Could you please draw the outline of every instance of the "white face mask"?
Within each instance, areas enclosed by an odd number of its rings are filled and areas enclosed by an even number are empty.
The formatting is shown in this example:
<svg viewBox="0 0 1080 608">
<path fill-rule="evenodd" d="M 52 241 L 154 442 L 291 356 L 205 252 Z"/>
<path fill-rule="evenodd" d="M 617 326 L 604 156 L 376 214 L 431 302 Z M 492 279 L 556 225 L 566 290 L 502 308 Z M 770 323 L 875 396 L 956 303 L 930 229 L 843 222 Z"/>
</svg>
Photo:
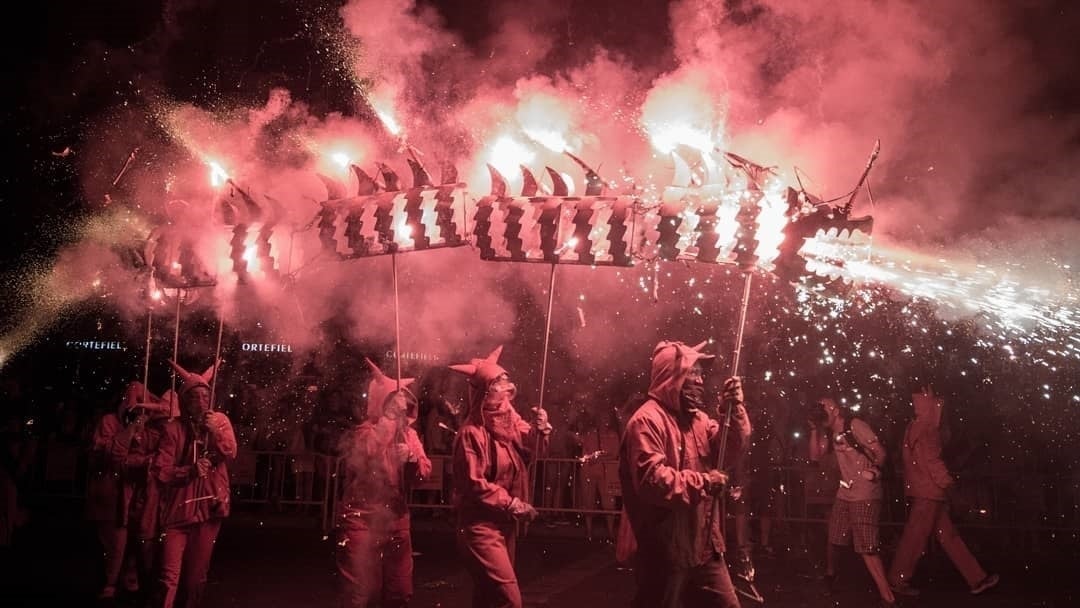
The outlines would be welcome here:
<svg viewBox="0 0 1080 608">
<path fill-rule="evenodd" d="M 485 402 L 491 404 L 500 404 L 506 401 L 512 401 L 516 395 L 516 387 L 509 379 L 508 374 L 502 374 L 491 383 L 488 388 Z"/>
<path fill-rule="evenodd" d="M 397 420 L 404 417 L 407 405 L 404 397 L 399 394 L 394 394 L 384 403 L 383 410 L 383 416 L 392 420 Z"/>
</svg>

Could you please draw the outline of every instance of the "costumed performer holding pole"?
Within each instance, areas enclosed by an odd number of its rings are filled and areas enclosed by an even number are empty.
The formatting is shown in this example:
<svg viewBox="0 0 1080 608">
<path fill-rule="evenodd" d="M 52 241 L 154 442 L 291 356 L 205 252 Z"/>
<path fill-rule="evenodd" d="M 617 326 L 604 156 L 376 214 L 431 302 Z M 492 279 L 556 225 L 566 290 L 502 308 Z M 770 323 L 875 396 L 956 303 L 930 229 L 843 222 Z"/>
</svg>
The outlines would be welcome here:
<svg viewBox="0 0 1080 608">
<path fill-rule="evenodd" d="M 344 434 L 340 445 L 343 510 L 338 524 L 340 537 L 336 559 L 341 581 L 341 607 L 346 608 L 367 608 L 370 604 L 389 608 L 407 607 L 413 593 L 413 557 L 409 513 L 407 502 L 411 485 L 431 475 L 432 465 L 412 425 L 418 413 L 418 400 L 408 387 L 415 379 L 387 377 L 371 360 L 366 360 L 372 372 L 367 394 L 366 420 Z"/>
<path fill-rule="evenodd" d="M 182 382 L 178 395 L 181 410 L 180 418 L 166 424 L 151 470 L 153 475 L 161 485 L 161 526 L 163 533 L 159 583 L 154 605 L 159 608 L 171 608 L 175 605 L 191 608 L 198 607 L 206 583 L 212 551 L 222 522 L 230 512 L 230 484 L 226 462 L 237 457 L 237 444 L 231 422 L 225 414 L 212 410 L 210 380 L 218 365 L 212 366 L 202 374 L 189 372 L 170 359 Z"/>
<path fill-rule="evenodd" d="M 737 608 L 740 604 L 724 559 L 725 546 L 719 498 L 726 490 L 728 475 L 715 466 L 723 449 L 729 462 L 740 454 L 748 443 L 751 429 L 743 402 L 741 380 L 734 376 L 725 381 L 722 399 L 730 412 L 730 423 L 723 414 L 719 422 L 705 413 L 704 369 L 701 362 L 715 358 L 700 351 L 705 342 L 693 347 L 680 342 L 662 341 L 653 350 L 649 398 L 628 420 L 621 444 L 619 472 L 626 514 L 636 541 L 636 554 L 633 559 L 637 589 L 634 608 L 678 608 L 682 606 Z"/>
<path fill-rule="evenodd" d="M 546 453 L 552 428 L 544 408 L 534 408 L 535 416 L 532 425 L 523 420 L 512 405 L 517 390 L 505 369 L 498 364 L 501 346 L 483 359 L 472 359 L 470 363 L 449 366 L 468 377 L 470 390 L 469 409 L 455 440 L 453 452 L 453 493 L 457 516 L 457 540 L 459 549 L 474 583 L 473 606 L 489 608 L 521 608 L 522 597 L 513 565 L 518 523 L 534 520 L 538 512 L 529 502 L 528 471 L 526 461 Z"/>
</svg>

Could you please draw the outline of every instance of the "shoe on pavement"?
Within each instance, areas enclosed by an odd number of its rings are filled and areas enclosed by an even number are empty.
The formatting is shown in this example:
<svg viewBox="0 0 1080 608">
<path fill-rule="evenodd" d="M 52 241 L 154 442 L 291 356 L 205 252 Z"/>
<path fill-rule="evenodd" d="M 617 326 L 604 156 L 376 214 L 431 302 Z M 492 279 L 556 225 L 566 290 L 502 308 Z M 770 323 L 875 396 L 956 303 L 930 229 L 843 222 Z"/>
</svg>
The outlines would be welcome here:
<svg viewBox="0 0 1080 608">
<path fill-rule="evenodd" d="M 895 595 L 910 597 L 917 597 L 920 595 L 920 591 L 906 582 L 898 584 L 889 584 L 890 588 Z"/>
<path fill-rule="evenodd" d="M 992 588 L 998 584 L 1000 579 L 999 574 L 990 574 L 981 581 L 971 588 L 971 594 L 976 595 L 980 594 Z"/>
</svg>

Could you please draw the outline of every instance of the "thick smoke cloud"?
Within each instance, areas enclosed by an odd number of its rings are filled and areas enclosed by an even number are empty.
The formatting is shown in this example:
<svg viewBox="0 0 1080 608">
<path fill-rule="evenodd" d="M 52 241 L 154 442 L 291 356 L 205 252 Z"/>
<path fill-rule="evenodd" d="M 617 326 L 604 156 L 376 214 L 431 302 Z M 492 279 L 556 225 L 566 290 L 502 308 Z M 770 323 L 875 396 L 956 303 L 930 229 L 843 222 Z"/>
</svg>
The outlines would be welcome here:
<svg viewBox="0 0 1080 608">
<path fill-rule="evenodd" d="M 142 226 L 170 220 L 169 201 L 185 200 L 187 212 L 200 220 L 200 249 L 211 260 L 227 256 L 213 227 L 215 208 L 225 191 L 209 186 L 206 161 L 223 161 L 236 184 L 264 203 L 279 202 L 284 212 L 274 237 L 285 284 L 256 284 L 257 306 L 244 300 L 225 266 L 213 269 L 224 278 L 202 305 L 220 309 L 227 323 L 241 327 L 264 321 L 285 342 L 318 348 L 320 326 L 344 313 L 352 340 L 391 345 L 394 339 L 393 275 L 389 258 L 339 262 L 321 256 L 311 221 L 329 192 L 316 171 L 350 186 L 352 177 L 327 163 L 327 155 L 339 149 L 373 176 L 378 162 L 388 162 L 407 183 L 409 147 L 434 174 L 442 161 L 454 163 L 473 196 L 487 194 L 487 163 L 499 161 L 494 143 L 505 136 L 527 146 L 537 176 L 546 164 L 579 180 L 582 171 L 546 136 L 559 135 L 563 146 L 596 167 L 616 192 L 654 193 L 671 179 L 673 166 L 650 142 L 649 121 L 689 116 L 722 147 L 774 167 L 793 184 L 797 170 L 808 190 L 826 198 L 846 196 L 860 174 L 876 139 L 883 148 L 871 178 L 875 202 L 860 194 L 855 213 L 873 213 L 879 241 L 898 251 L 934 251 L 934 254 L 999 265 L 1035 241 L 1049 283 L 1061 279 L 1051 266 L 1067 260 L 1076 233 L 1075 172 L 1078 118 L 1057 107 L 1063 34 L 1037 43 L 1020 15 L 1031 7 L 974 0 L 939 2 L 832 0 L 827 2 L 685 0 L 643 4 L 640 11 L 667 16 L 651 22 L 657 31 L 635 35 L 619 32 L 607 3 L 496 2 L 465 26 L 447 12 L 455 3 L 354 0 L 327 11 L 291 13 L 292 29 L 284 25 L 273 39 L 232 40 L 202 32 L 208 18 L 238 16 L 215 2 L 170 2 L 129 53 L 103 53 L 100 41 L 81 48 L 106 60 L 70 59 L 79 79 L 51 93 L 53 108 L 70 109 L 81 97 L 122 82 L 124 94 L 89 115 L 72 163 L 76 167 L 86 206 L 93 211 L 130 208 Z M 639 374 L 653 342 L 666 337 L 686 341 L 715 337 L 718 349 L 728 348 L 737 294 L 737 272 L 678 266 L 615 269 L 558 268 L 549 377 L 573 378 L 609 368 Z M 423 352 L 446 364 L 449 358 L 478 356 L 500 343 L 522 342 L 517 352 L 509 345 L 506 356 L 522 365 L 522 375 L 538 376 L 550 269 L 543 266 L 484 263 L 471 248 L 403 255 L 397 261 L 403 352 Z M 348 90 L 353 99 L 324 100 L 319 82 L 311 86 L 311 59 L 263 75 L 268 51 L 305 38 L 333 66 L 325 89 Z M 116 266 L 99 242 L 76 241 L 55 259 L 57 266 L 97 259 L 93 266 Z M 183 58 L 196 44 L 220 49 L 220 55 Z M 249 49 L 246 63 L 231 65 L 223 56 L 235 49 Z M 1035 8 L 1035 18 L 1057 18 L 1052 2 Z M 136 160 L 116 186 L 112 184 L 134 149 Z M 276 19 L 289 24 L 289 9 L 274 7 Z M 143 305 L 131 302 L 130 317 L 137 318 Z M 520 187 L 521 175 L 507 174 L 512 187 Z M 205 69 L 184 64 L 206 59 Z"/>
</svg>

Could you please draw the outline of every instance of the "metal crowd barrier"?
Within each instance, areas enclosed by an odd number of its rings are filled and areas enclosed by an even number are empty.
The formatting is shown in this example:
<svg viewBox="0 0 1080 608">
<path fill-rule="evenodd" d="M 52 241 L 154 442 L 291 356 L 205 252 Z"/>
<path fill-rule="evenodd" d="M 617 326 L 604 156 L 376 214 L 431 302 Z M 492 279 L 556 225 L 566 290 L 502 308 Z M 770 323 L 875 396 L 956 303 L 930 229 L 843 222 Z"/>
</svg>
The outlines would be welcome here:
<svg viewBox="0 0 1080 608">
<path fill-rule="evenodd" d="M 312 510 L 317 512 L 324 528 L 330 517 L 329 511 L 338 461 L 337 457 L 318 453 L 256 450 L 241 449 L 236 460 L 229 465 L 234 505 L 267 505 L 279 511 L 291 506 L 300 512 Z"/>
<path fill-rule="evenodd" d="M 1035 476 L 1027 474 L 1014 477 L 995 475 L 961 475 L 950 496 L 951 509 L 955 520 L 962 527 L 1009 528 L 1080 533 L 1080 476 Z M 594 461 L 584 464 L 577 458 L 544 458 L 538 460 L 532 502 L 540 513 L 576 515 L 580 514 L 617 515 L 621 510 L 621 491 L 615 461 Z M 825 523 L 836 493 L 838 479 L 816 465 L 796 464 L 776 468 L 777 491 L 773 518 L 778 521 Z M 420 510 L 449 508 L 449 456 L 431 456 L 435 473 L 432 479 L 415 488 L 410 499 L 410 507 Z M 902 526 L 906 517 L 906 502 L 904 497 L 902 476 L 895 474 L 885 478 L 882 525 Z"/>
<path fill-rule="evenodd" d="M 990 475 L 961 475 L 951 497 L 951 510 L 959 527 L 995 529 L 1023 536 L 1033 534 L 1080 534 L 1080 474 L 1073 472 L 1059 476 L 1027 472 Z M 324 530 L 330 530 L 337 515 L 339 458 L 325 454 L 241 449 L 238 459 L 230 465 L 234 502 L 242 510 L 245 506 L 268 507 L 276 511 L 317 516 Z M 617 462 L 598 460 L 584 463 L 576 458 L 546 458 L 537 460 L 532 501 L 537 510 L 552 519 L 589 515 L 618 515 L 621 508 L 621 490 L 617 477 Z M 773 516 L 776 522 L 825 523 L 836 489 L 836 481 L 815 465 L 797 464 L 776 469 L 779 488 Z M 76 502 L 84 499 L 86 476 L 85 453 L 70 446 L 55 450 L 43 441 L 24 490 L 40 500 Z M 412 489 L 408 504 L 415 512 L 450 509 L 450 460 L 448 455 L 432 455 L 433 475 Z M 906 515 L 901 475 L 886 477 L 882 521 L 884 526 L 902 526 Z"/>
</svg>

